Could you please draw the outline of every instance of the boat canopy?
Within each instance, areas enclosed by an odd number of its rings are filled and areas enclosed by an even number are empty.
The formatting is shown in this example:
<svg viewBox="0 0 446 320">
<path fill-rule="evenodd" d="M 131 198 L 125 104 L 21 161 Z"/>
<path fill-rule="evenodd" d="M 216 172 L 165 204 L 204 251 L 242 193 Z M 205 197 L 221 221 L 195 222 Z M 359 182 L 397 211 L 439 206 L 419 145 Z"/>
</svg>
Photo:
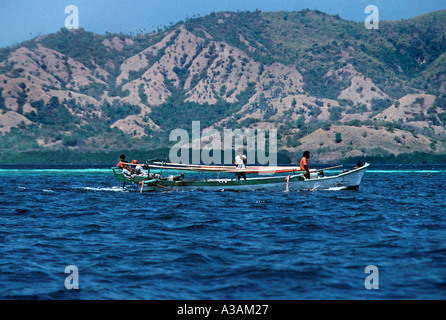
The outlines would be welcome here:
<svg viewBox="0 0 446 320">
<path fill-rule="evenodd" d="M 255 174 L 266 173 L 280 173 L 293 172 L 301 171 L 300 167 L 292 166 L 250 166 L 243 169 L 239 168 L 234 168 L 234 166 L 203 165 L 183 164 L 176 163 L 154 162 L 154 164 L 150 164 L 148 168 L 155 168 L 172 169 L 190 171 L 201 171 L 216 172 L 239 173 L 251 173 Z M 324 170 L 337 168 L 341 166 L 333 166 L 335 167 L 325 168 Z M 309 172 L 315 172 L 319 170 L 313 169 Z"/>
</svg>

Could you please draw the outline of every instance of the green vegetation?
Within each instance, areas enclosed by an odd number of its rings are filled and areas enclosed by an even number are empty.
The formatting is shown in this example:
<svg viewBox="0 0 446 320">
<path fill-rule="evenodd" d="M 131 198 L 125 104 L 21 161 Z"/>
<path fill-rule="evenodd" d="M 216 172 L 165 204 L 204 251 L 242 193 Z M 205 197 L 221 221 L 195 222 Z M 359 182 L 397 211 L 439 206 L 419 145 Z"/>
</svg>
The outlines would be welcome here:
<svg viewBox="0 0 446 320">
<path fill-rule="evenodd" d="M 243 105 L 247 103 L 249 99 L 255 92 L 255 83 L 249 82 L 247 86 L 246 90 L 237 95 L 238 103 L 229 103 L 222 99 L 219 99 L 216 104 L 207 104 L 209 103 L 200 104 L 193 102 L 184 102 L 185 98 L 183 92 L 175 89 L 173 89 L 174 93 L 168 98 L 167 102 L 159 106 L 152 107 L 152 112 L 150 116 L 153 121 L 163 127 L 169 132 L 174 129 L 177 128 L 189 129 L 193 121 L 200 120 L 202 128 L 207 127 L 216 122 L 230 116 L 240 110 Z"/>
<path fill-rule="evenodd" d="M 372 106 L 372 111 L 379 112 L 380 112 L 386 109 L 391 106 L 393 102 L 392 101 L 391 99 L 379 99 L 373 98 L 371 102 Z"/>
<path fill-rule="evenodd" d="M 115 34 L 98 35 L 84 30 L 62 29 L 58 32 L 27 41 L 11 48 L 0 48 L 0 74 L 4 77 L 0 87 L 0 112 L 15 111 L 34 123 L 28 126 L 21 122 L 9 132 L 0 133 L 0 152 L 14 152 L 14 157 L 21 157 L 15 152 L 34 151 L 36 155 L 54 152 L 58 149 L 67 153 L 99 151 L 109 153 L 115 150 L 149 148 L 171 145 L 168 139 L 169 132 L 176 128 L 190 129 L 192 121 L 200 120 L 202 128 L 221 123 L 217 129 L 262 126 L 266 123 L 278 129 L 281 147 L 297 148 L 301 143 L 300 139 L 318 129 L 329 131 L 332 125 L 367 126 L 392 132 L 400 130 L 429 137 L 432 141 L 428 147 L 434 153 L 443 150 L 444 135 L 438 134 L 439 128 L 446 126 L 446 95 L 443 88 L 446 78 L 446 11 L 439 11 L 402 21 L 382 21 L 379 30 L 367 30 L 361 22 L 348 21 L 317 11 L 257 12 L 223 12 L 187 20 L 184 25 L 189 32 L 201 38 L 192 57 L 184 48 L 187 44 L 178 38 L 182 31 L 177 27 L 183 22 L 160 29 L 158 33 L 133 35 Z M 435 103 L 425 111 L 426 100 L 419 98 L 413 104 L 414 112 L 394 122 L 372 118 L 395 103 L 395 108 L 401 108 L 398 99 L 407 94 L 421 91 L 435 95 Z M 338 99 L 340 93 L 351 85 L 351 66 L 374 84 L 372 91 L 387 94 L 367 102 L 347 99 Z M 39 69 L 31 74 L 25 64 L 7 57 L 21 46 L 35 52 L 39 45 L 54 50 L 56 65 L 40 56 L 27 55 Z M 303 87 L 286 89 L 294 80 L 285 75 L 263 74 L 276 62 L 298 69 L 303 79 Z M 138 115 L 142 118 L 137 123 L 148 136 L 136 138 L 136 129 L 126 133 L 111 125 L 130 115 Z M 137 55 L 147 66 L 128 71 L 129 78 L 117 85 L 124 61 Z M 186 102 L 188 91 L 199 84 L 204 85 L 204 103 Z M 285 108 L 273 100 L 286 101 L 287 96 L 305 94 L 312 99 L 300 106 L 294 98 Z M 75 68 L 69 64 L 70 58 L 82 63 L 81 72 L 88 68 L 91 73 L 79 82 Z M 238 70 L 237 80 L 243 79 L 244 90 L 237 95 L 237 103 L 226 102 L 241 85 L 234 86 L 234 70 Z M 155 78 L 143 80 L 142 75 L 155 64 L 160 65 Z M 142 51 L 164 39 L 167 34 L 173 34 L 153 54 Z M 150 105 L 154 94 L 168 98 L 160 105 Z M 418 155 L 413 161 L 434 161 L 426 155 Z M 337 133 L 330 145 L 342 143 L 341 133 Z M 367 94 L 366 87 L 358 87 L 356 94 L 363 96 Z M 161 85 L 150 88 L 152 81 L 164 81 Z M 426 121 L 425 127 L 416 127 L 414 122 Z M 403 139 L 395 137 L 394 143 L 404 145 Z M 147 125 L 151 119 L 161 130 Z M 340 104 L 326 103 L 323 99 L 335 100 Z M 263 77 L 271 78 L 257 87 Z M 36 77 L 45 82 L 39 87 Z M 329 146 L 321 144 L 320 149 L 328 150 Z M 221 71 L 226 77 L 217 77 Z M 334 147 L 345 148 L 344 143 Z M 46 93 L 39 96 L 39 89 Z M 51 80 L 44 79 L 48 73 Z M 289 154 L 283 153 L 285 161 Z"/>
<path fill-rule="evenodd" d="M 112 166 L 119 162 L 119 157 L 121 154 L 125 154 L 127 159 L 138 159 L 139 162 L 144 162 L 147 160 L 158 158 L 162 159 L 168 157 L 169 153 L 169 148 L 158 148 L 160 149 L 144 150 L 127 150 L 129 149 L 105 152 L 82 152 L 74 150 L 58 150 L 14 152 L 8 152 L 2 153 L 0 164 L 8 164 L 12 165 L 21 164 L 62 164 L 85 165 L 89 164 L 94 165 L 110 165 Z"/>
<path fill-rule="evenodd" d="M 118 120 L 126 117 L 133 114 L 140 114 L 141 110 L 142 109 L 138 106 L 131 105 L 127 104 L 123 104 L 116 99 L 117 100 L 113 100 L 112 105 L 111 105 L 107 102 L 103 104 L 102 109 L 103 114 L 107 117 L 109 118 L 110 123 L 113 123 Z"/>
<path fill-rule="evenodd" d="M 0 87 L 0 110 L 6 110 L 5 100 L 4 99 L 2 94 L 3 88 Z"/>
<path fill-rule="evenodd" d="M 61 130 L 63 126 L 70 124 L 79 123 L 79 119 L 71 114 L 65 105 L 61 104 L 57 97 L 52 97 L 49 102 L 45 106 L 43 100 L 32 102 L 31 106 L 38 110 L 38 113 L 33 111 L 28 115 L 28 119 L 34 122 L 39 123 L 50 126 L 57 127 Z"/>
<path fill-rule="evenodd" d="M 46 105 L 43 100 L 35 101 L 31 102 L 31 106 L 38 112 L 32 111 L 26 115 L 28 119 L 41 125 L 39 128 L 35 123 L 29 126 L 21 125 L 16 128 L 12 128 L 11 132 L 0 135 L 0 151 L 23 150 L 34 150 L 39 151 L 42 149 L 37 142 L 37 138 L 47 143 L 63 149 L 75 147 L 81 149 L 89 149 L 100 150 L 110 148 L 124 148 L 127 146 L 133 146 L 141 144 L 141 141 L 135 141 L 118 129 L 109 127 L 112 123 L 131 114 L 136 114 L 140 113 L 140 107 L 130 105 L 122 104 L 117 100 L 113 101 L 112 105 L 105 103 L 102 108 L 102 118 L 90 113 L 96 107 L 88 105 L 85 106 L 77 105 L 74 100 L 68 100 L 65 104 L 61 103 L 57 97 L 52 97 Z M 77 115 L 73 115 L 68 108 L 77 111 Z M 88 123 L 81 124 L 87 119 Z"/>
<path fill-rule="evenodd" d="M 342 142 L 341 133 L 337 132 L 336 131 L 335 138 L 335 142 L 338 143 Z"/>
<path fill-rule="evenodd" d="M 392 155 L 378 156 L 352 157 L 346 158 L 341 160 L 341 163 L 346 164 L 356 163 L 358 161 L 373 163 L 378 164 L 442 164 L 446 163 L 446 155 L 444 154 L 440 155 L 436 154 L 420 153 L 417 152 L 412 154 L 401 154 L 397 156 Z"/>
</svg>

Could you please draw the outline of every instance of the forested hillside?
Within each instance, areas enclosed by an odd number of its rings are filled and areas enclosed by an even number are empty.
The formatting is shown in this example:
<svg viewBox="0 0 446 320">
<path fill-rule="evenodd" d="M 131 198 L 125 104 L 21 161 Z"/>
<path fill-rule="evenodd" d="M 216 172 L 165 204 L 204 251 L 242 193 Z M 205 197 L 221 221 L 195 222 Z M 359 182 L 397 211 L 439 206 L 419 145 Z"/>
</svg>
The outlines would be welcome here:
<svg viewBox="0 0 446 320">
<path fill-rule="evenodd" d="M 66 30 L 32 39 L 12 47 L 0 49 L 0 152 L 5 154 L 30 151 L 111 152 L 122 150 L 143 151 L 172 146 L 168 134 L 175 128 L 191 129 L 192 121 L 200 120 L 201 128 L 230 129 L 278 129 L 279 147 L 284 155 L 293 160 L 297 159 L 303 149 L 311 150 L 316 161 L 329 162 L 347 158 L 390 156 L 440 155 L 446 152 L 446 11 L 437 11 L 408 20 L 382 21 L 378 30 L 367 30 L 362 23 L 349 21 L 317 11 L 306 10 L 297 12 L 223 12 L 179 22 L 156 32 L 136 35 L 116 34 L 99 35 L 83 30 Z"/>
</svg>

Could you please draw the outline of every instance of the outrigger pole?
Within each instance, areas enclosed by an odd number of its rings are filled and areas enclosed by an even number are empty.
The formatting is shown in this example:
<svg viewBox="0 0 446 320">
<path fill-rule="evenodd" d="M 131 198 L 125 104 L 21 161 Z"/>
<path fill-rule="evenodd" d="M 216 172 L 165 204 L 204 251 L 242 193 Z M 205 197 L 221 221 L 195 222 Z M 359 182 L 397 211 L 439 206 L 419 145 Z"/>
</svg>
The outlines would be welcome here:
<svg viewBox="0 0 446 320">
<path fill-rule="evenodd" d="M 174 163 L 168 163 L 164 162 L 155 162 L 149 167 L 160 169 L 172 169 L 190 171 L 207 171 L 216 172 L 239 173 L 275 173 L 292 172 L 301 171 L 299 167 L 287 166 L 255 166 L 247 167 L 244 169 L 237 169 L 232 166 L 203 165 L 184 164 Z M 310 172 L 316 172 L 320 171 L 333 169 L 338 168 L 343 166 L 341 165 L 334 166 L 320 169 L 311 169 Z"/>
</svg>

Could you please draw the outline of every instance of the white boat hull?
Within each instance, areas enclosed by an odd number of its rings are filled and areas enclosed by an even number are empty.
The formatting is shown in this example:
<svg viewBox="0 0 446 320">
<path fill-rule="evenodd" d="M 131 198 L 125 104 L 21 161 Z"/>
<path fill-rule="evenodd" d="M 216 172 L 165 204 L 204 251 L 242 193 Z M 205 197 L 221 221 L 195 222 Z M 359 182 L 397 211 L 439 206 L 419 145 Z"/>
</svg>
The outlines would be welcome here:
<svg viewBox="0 0 446 320">
<path fill-rule="evenodd" d="M 363 167 L 336 175 L 309 179 L 303 179 L 302 174 L 286 176 L 271 176 L 267 177 L 263 176 L 252 178 L 247 178 L 246 180 L 228 179 L 190 180 L 177 181 L 163 180 L 155 180 L 145 181 L 143 191 L 194 190 L 212 190 L 210 191 L 231 190 L 250 191 L 255 190 L 278 191 L 326 190 L 331 189 L 358 189 L 360 185 L 365 172 L 370 164 L 365 164 Z M 287 177 L 289 177 L 289 181 L 287 184 Z"/>
</svg>

